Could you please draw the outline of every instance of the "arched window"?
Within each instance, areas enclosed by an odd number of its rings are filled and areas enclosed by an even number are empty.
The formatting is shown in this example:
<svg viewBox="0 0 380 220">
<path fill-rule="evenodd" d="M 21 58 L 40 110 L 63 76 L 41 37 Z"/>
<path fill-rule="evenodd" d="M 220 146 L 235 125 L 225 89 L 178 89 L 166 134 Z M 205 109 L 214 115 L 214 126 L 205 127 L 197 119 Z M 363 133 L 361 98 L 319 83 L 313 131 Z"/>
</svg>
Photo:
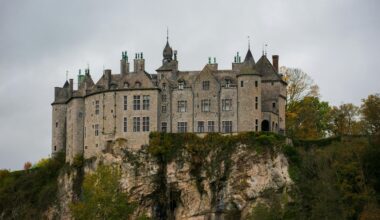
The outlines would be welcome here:
<svg viewBox="0 0 380 220">
<path fill-rule="evenodd" d="M 135 84 L 135 88 L 141 88 L 141 83 L 140 82 L 136 82 Z"/>
</svg>

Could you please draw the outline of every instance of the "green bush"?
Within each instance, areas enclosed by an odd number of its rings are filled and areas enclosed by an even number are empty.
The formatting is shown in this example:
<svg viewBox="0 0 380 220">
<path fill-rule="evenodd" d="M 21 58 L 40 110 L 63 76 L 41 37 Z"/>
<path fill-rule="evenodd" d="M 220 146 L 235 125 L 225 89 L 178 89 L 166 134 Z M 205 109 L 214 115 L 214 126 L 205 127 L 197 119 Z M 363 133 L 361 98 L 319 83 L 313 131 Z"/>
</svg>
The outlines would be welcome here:
<svg viewBox="0 0 380 220">
<path fill-rule="evenodd" d="M 64 164 L 64 154 L 58 154 L 55 158 L 45 159 L 34 168 L 26 171 L 16 171 L 12 172 L 6 171 L 0 171 L 0 209 L 4 219 L 41 219 L 44 211 L 56 200 L 57 184 L 57 179 L 59 171 Z"/>
</svg>

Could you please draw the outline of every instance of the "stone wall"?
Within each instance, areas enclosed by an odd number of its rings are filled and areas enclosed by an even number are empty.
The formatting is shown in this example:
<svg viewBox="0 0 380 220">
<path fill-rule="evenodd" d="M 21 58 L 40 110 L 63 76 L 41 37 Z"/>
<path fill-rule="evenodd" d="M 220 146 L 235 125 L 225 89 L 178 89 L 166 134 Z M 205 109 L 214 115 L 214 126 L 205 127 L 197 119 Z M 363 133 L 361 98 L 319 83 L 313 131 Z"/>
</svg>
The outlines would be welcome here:
<svg viewBox="0 0 380 220">
<path fill-rule="evenodd" d="M 67 112 L 66 104 L 53 104 L 52 107 L 52 153 L 53 155 L 58 152 L 63 151 L 65 150 L 66 142 L 66 110 Z"/>
</svg>

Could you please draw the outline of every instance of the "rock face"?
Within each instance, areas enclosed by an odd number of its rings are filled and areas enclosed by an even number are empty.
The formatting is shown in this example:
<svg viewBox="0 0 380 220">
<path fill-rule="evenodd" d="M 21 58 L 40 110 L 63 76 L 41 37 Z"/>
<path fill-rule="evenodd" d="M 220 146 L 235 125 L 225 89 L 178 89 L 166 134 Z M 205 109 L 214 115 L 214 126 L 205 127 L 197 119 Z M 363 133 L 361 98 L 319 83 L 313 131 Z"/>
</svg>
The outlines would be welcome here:
<svg viewBox="0 0 380 220">
<path fill-rule="evenodd" d="M 216 157 L 217 149 L 211 151 L 202 158 L 197 158 L 187 151 L 181 151 L 177 157 L 171 161 L 164 162 L 148 153 L 147 147 L 139 150 L 126 149 L 123 143 L 116 142 L 111 150 L 105 151 L 90 164 L 85 167 L 85 172 L 91 172 L 99 162 L 108 165 L 115 165 L 121 167 L 123 173 L 121 181 L 122 187 L 131 195 L 130 199 L 138 204 L 135 216 L 145 214 L 155 219 L 189 219 L 193 220 L 208 219 L 245 219 L 250 213 L 257 203 L 263 200 L 265 192 L 270 191 L 281 193 L 285 192 L 292 184 L 288 171 L 288 161 L 282 153 L 271 150 L 265 150 L 261 152 L 253 151 L 243 144 L 238 145 L 232 152 L 221 159 Z M 72 190 L 73 177 L 62 175 L 60 182 L 60 195 L 61 219 L 69 219 L 68 204 L 75 196 Z"/>
</svg>

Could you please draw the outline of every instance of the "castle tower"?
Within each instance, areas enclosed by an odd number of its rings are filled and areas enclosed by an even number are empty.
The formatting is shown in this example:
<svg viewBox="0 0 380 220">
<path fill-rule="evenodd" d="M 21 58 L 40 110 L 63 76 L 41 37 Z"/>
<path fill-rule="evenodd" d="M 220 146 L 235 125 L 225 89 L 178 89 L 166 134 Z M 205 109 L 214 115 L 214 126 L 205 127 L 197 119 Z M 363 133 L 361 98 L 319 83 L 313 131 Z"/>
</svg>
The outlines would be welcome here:
<svg viewBox="0 0 380 220">
<path fill-rule="evenodd" d="M 160 79 L 164 76 L 169 79 L 171 79 L 175 78 L 176 75 L 175 74 L 178 70 L 177 51 L 171 48 L 167 36 L 167 41 L 165 46 L 163 50 L 163 55 L 162 66 L 156 70 L 158 74 L 159 79 Z"/>
<path fill-rule="evenodd" d="M 83 97 L 74 97 L 67 103 L 66 126 L 66 161 L 72 163 L 75 157 L 83 155 L 84 147 L 84 101 Z"/>
<path fill-rule="evenodd" d="M 249 131 L 259 131 L 260 129 L 259 123 L 261 122 L 261 74 L 255 70 L 255 62 L 252 54 L 249 48 L 243 63 L 237 76 L 238 100 L 237 106 L 238 116 L 238 132 Z"/>
<path fill-rule="evenodd" d="M 66 112 L 67 108 L 66 104 L 66 100 L 69 96 L 70 92 L 70 86 L 68 81 L 66 81 L 63 87 L 55 87 L 55 98 L 52 104 L 52 156 L 55 156 L 59 152 L 65 152 L 66 148 Z"/>
</svg>

